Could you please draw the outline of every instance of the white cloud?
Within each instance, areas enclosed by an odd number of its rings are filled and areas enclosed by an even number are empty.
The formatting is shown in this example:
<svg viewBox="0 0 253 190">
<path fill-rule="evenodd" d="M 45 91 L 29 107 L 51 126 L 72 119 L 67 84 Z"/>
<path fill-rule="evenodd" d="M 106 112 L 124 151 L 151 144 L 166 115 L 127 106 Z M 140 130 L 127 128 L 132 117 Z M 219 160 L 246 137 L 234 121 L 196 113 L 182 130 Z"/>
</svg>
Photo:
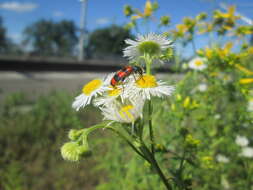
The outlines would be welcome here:
<svg viewBox="0 0 253 190">
<path fill-rule="evenodd" d="M 63 12 L 59 11 L 54 11 L 53 14 L 54 17 L 61 17 L 65 14 Z"/>
<path fill-rule="evenodd" d="M 100 18 L 96 20 L 96 24 L 100 25 L 104 25 L 110 23 L 111 21 L 111 19 L 104 17 L 105 18 Z"/>
<path fill-rule="evenodd" d="M 34 3 L 22 3 L 14 1 L 12 2 L 8 2 L 0 3 L 0 9 L 3 9 L 11 11 L 20 12 L 28 12 L 32 11 L 38 7 L 38 5 Z"/>
</svg>

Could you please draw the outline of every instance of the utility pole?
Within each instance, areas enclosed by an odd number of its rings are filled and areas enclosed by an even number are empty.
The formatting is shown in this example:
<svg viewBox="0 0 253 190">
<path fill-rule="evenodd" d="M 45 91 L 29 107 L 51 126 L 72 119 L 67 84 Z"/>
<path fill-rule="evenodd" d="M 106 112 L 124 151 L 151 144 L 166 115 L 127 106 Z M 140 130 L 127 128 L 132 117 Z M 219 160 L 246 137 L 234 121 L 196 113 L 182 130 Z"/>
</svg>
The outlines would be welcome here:
<svg viewBox="0 0 253 190">
<path fill-rule="evenodd" d="M 79 45 L 79 50 L 78 61 L 83 61 L 84 59 L 84 43 L 86 32 L 86 24 L 87 8 L 87 0 L 80 0 L 81 4 L 81 8 L 80 23 L 80 28 Z"/>
</svg>

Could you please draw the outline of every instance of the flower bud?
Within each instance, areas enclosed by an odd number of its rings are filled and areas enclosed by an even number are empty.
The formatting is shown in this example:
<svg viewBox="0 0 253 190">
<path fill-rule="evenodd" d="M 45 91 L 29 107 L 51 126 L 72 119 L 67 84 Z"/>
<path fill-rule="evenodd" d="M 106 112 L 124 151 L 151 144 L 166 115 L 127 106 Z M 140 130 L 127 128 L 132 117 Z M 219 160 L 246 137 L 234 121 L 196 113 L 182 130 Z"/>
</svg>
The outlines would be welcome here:
<svg viewBox="0 0 253 190">
<path fill-rule="evenodd" d="M 78 139 L 82 133 L 82 131 L 81 130 L 71 129 L 68 134 L 69 139 L 74 141 Z"/>
<path fill-rule="evenodd" d="M 197 21 L 201 21 L 206 19 L 207 18 L 207 14 L 204 12 L 200 13 L 200 14 L 196 16 Z"/>
<path fill-rule="evenodd" d="M 65 143 L 61 148 L 61 154 L 63 158 L 64 159 L 70 161 L 74 161 L 72 162 L 79 161 L 80 159 L 80 150 L 79 145 L 75 142 L 67 142 L 69 143 Z"/>
<path fill-rule="evenodd" d="M 125 16 L 131 16 L 133 13 L 132 7 L 128 5 L 125 5 L 124 8 L 124 12 Z"/>
<path fill-rule="evenodd" d="M 157 1 L 155 1 L 154 3 L 153 1 L 152 7 L 152 11 L 156 11 L 159 7 L 159 5 Z"/>
<path fill-rule="evenodd" d="M 186 140 L 186 146 L 193 148 L 197 147 L 200 143 L 200 140 L 193 138 L 194 137 L 190 134 L 189 133 L 186 137 L 185 142 Z"/>
<path fill-rule="evenodd" d="M 166 26 L 170 24 L 170 17 L 168 16 L 162 16 L 160 19 L 160 25 L 162 26 Z"/>
</svg>

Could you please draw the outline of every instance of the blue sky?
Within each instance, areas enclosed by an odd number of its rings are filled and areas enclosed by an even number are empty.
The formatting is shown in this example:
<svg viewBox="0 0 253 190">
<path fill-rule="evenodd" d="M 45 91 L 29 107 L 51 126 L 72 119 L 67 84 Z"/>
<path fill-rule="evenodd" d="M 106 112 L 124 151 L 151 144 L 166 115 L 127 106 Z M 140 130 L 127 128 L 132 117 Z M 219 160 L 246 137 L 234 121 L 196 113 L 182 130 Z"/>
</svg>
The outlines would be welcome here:
<svg viewBox="0 0 253 190">
<path fill-rule="evenodd" d="M 80 19 L 80 0 L 15 0 L 11 1 L 7 0 L 0 0 L 0 16 L 2 16 L 4 20 L 4 24 L 8 31 L 8 36 L 15 41 L 20 41 L 22 37 L 22 30 L 28 25 L 40 19 L 49 19 L 56 20 L 67 19 L 74 20 L 78 26 L 79 25 Z M 224 1 L 216 0 L 158 0 L 160 7 L 156 16 L 165 15 L 170 15 L 172 19 L 172 24 L 179 23 L 184 16 L 194 16 L 203 11 L 211 12 L 214 8 L 218 8 L 219 3 L 224 2 L 228 4 L 233 4 L 237 5 L 238 11 L 249 18 L 253 19 L 253 0 L 222 0 Z M 138 8 L 143 8 L 146 0 L 88 0 L 87 27 L 89 31 L 91 31 L 99 27 L 103 27 L 112 23 L 119 24 L 125 24 L 127 21 L 122 12 L 123 7 L 126 3 Z M 155 27 L 150 29 L 155 31 Z"/>
</svg>

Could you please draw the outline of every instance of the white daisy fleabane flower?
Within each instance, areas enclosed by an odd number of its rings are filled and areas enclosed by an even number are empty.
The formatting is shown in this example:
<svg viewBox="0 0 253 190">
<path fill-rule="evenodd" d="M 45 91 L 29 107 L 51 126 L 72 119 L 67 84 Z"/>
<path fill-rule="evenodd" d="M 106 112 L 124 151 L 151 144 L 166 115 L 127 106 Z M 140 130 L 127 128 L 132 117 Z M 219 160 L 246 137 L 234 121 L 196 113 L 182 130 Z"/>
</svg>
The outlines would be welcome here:
<svg viewBox="0 0 253 190">
<path fill-rule="evenodd" d="M 131 84 L 129 86 L 126 91 L 127 95 L 133 99 L 137 98 L 135 97 L 140 97 L 144 100 L 150 100 L 152 96 L 160 97 L 164 97 L 169 96 L 172 94 L 175 89 L 174 86 L 170 86 L 166 84 L 166 82 L 156 80 L 155 76 L 151 75 L 144 75 L 138 79 Z"/>
<path fill-rule="evenodd" d="M 124 93 L 123 92 L 123 87 L 119 85 L 118 86 L 114 88 L 112 87 L 110 87 L 110 89 L 104 92 L 101 97 L 96 98 L 93 103 L 94 105 L 94 106 L 98 107 L 109 106 L 112 104 L 113 104 L 113 102 L 118 100 L 124 102 L 124 100 L 126 97 Z"/>
<path fill-rule="evenodd" d="M 72 108 L 73 108 L 77 111 L 79 111 L 79 109 L 85 107 L 85 106 L 90 104 L 92 100 L 92 98 L 96 97 L 99 95 L 100 95 L 105 91 L 109 89 L 106 81 L 108 77 L 104 80 L 99 79 L 95 79 L 89 82 L 83 86 L 82 93 L 78 96 L 77 96 L 72 104 Z"/>
<path fill-rule="evenodd" d="M 201 71 L 207 68 L 206 60 L 207 62 L 207 60 L 203 58 L 197 57 L 193 59 L 189 62 L 189 68 L 192 68 L 190 69 Z"/>
<path fill-rule="evenodd" d="M 253 148 L 251 147 L 243 147 L 242 149 L 242 153 L 241 151 L 240 156 L 246 157 L 249 158 L 253 158 Z"/>
<path fill-rule="evenodd" d="M 229 158 L 221 154 L 219 154 L 216 156 L 216 160 L 221 163 L 228 163 L 230 161 Z"/>
<path fill-rule="evenodd" d="M 242 136 L 238 135 L 237 137 L 236 135 L 236 141 L 235 139 L 236 144 L 242 147 L 244 147 L 248 145 L 249 144 L 249 140 L 244 136 Z"/>
<path fill-rule="evenodd" d="M 124 57 L 128 57 L 130 60 L 134 60 L 145 54 L 148 54 L 152 56 L 154 55 L 158 56 L 160 55 L 169 48 L 172 48 L 172 41 L 169 40 L 163 35 L 151 33 L 150 34 L 144 35 L 137 35 L 137 36 L 136 40 L 127 39 L 125 42 L 129 46 L 124 49 L 123 51 Z"/>
<path fill-rule="evenodd" d="M 123 123 L 132 123 L 137 119 L 140 117 L 142 117 L 142 112 L 144 104 L 144 102 L 143 100 L 139 98 L 134 101 L 134 104 L 133 101 L 125 100 L 125 102 L 123 103 L 119 101 L 114 101 L 112 104 L 108 105 L 103 106 L 105 107 L 100 107 L 101 112 L 104 117 L 104 120 L 109 120 L 118 122 Z"/>
</svg>

